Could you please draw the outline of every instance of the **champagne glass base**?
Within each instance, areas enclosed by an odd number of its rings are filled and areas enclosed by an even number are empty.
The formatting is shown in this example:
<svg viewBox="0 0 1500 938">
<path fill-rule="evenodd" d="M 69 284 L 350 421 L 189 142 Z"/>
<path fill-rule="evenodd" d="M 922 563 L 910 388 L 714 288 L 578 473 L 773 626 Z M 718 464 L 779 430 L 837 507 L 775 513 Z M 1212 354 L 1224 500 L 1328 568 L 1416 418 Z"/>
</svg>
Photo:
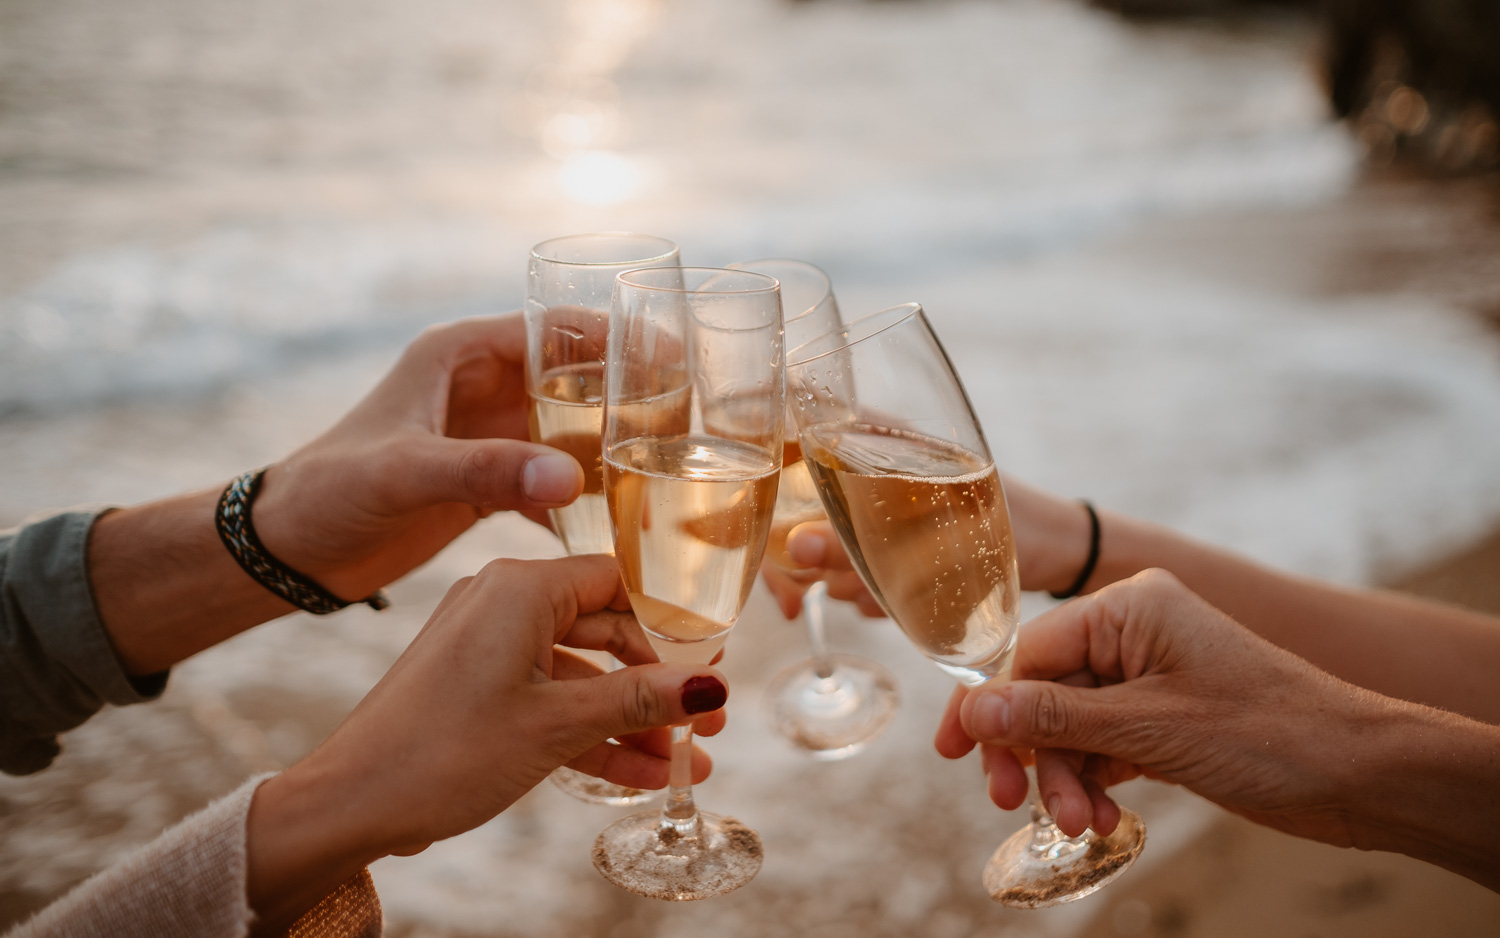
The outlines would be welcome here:
<svg viewBox="0 0 1500 938">
<path fill-rule="evenodd" d="M 659 796 L 660 792 L 623 786 L 562 766 L 552 772 L 549 777 L 555 786 L 578 800 L 593 804 L 613 806 L 637 806 L 651 801 Z"/>
<path fill-rule="evenodd" d="M 728 893 L 748 883 L 759 871 L 764 857 L 759 836 L 736 819 L 699 811 L 695 822 L 666 822 L 660 812 L 640 812 L 617 821 L 600 833 L 593 847 L 593 864 L 608 881 L 638 895 L 669 901 L 698 900 Z M 685 835 L 678 832 L 685 826 L 693 831 Z"/>
<path fill-rule="evenodd" d="M 892 720 L 900 703 L 895 676 L 875 661 L 851 655 L 830 655 L 833 671 L 828 679 L 818 676 L 814 658 L 803 661 L 780 671 L 767 687 L 765 699 L 771 725 L 776 732 L 817 759 L 829 761 L 850 757 L 879 735 Z"/>
<path fill-rule="evenodd" d="M 1123 808 L 1121 819 L 1114 832 L 1105 837 L 1088 830 L 1081 838 L 1068 838 L 1054 827 L 1029 824 L 1013 835 L 992 855 L 985 868 L 983 878 L 985 889 L 994 900 L 1008 906 L 1036 909 L 1072 901 L 1089 895 L 1111 882 L 1132 865 L 1144 848 L 1145 828 L 1139 815 Z"/>
</svg>

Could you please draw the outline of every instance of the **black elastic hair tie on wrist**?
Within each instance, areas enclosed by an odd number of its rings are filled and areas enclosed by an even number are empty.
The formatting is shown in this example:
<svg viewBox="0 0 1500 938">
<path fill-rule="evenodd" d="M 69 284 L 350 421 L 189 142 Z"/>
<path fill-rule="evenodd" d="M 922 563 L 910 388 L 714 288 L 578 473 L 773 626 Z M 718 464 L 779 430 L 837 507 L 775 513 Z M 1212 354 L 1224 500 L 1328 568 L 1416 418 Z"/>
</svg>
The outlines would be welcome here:
<svg viewBox="0 0 1500 938">
<path fill-rule="evenodd" d="M 1090 519 L 1090 544 L 1087 558 L 1078 576 L 1069 588 L 1063 591 L 1049 593 L 1054 599 L 1065 600 L 1079 595 L 1093 574 L 1100 555 L 1101 531 L 1100 521 L 1094 506 L 1087 500 L 1080 500 Z"/>
<path fill-rule="evenodd" d="M 267 467 L 245 473 L 234 480 L 225 490 L 218 503 L 215 518 L 217 532 L 233 558 L 255 580 L 272 592 L 305 611 L 320 615 L 332 613 L 355 603 L 342 600 L 311 579 L 297 572 L 270 554 L 259 539 L 251 519 L 251 507 L 259 492 Z M 381 611 L 391 605 L 383 590 L 377 590 L 373 595 L 358 601 Z"/>
</svg>

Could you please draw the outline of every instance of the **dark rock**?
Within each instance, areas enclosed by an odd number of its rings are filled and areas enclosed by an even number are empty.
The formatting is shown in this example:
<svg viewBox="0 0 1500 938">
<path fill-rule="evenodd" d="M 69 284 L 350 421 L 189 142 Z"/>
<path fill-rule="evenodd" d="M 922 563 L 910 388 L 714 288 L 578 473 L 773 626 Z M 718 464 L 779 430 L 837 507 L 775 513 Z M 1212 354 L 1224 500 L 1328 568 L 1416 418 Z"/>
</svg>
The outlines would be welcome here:
<svg viewBox="0 0 1500 938">
<path fill-rule="evenodd" d="M 1498 0 L 1092 0 L 1095 6 L 1138 18 L 1241 15 L 1260 7 L 1296 7 L 1314 11 L 1325 21 L 1323 62 L 1329 96 L 1336 113 L 1349 121 L 1375 163 L 1404 158 L 1441 171 L 1460 172 L 1493 168 L 1500 163 L 1500 9 Z"/>
<path fill-rule="evenodd" d="M 1437 169 L 1456 171 L 1491 168 L 1500 163 L 1500 132 L 1495 119 L 1500 113 L 1500 4 L 1492 0 L 1324 0 L 1327 31 L 1325 59 L 1330 97 L 1336 112 L 1350 121 L 1376 161 L 1408 156 Z"/>
</svg>

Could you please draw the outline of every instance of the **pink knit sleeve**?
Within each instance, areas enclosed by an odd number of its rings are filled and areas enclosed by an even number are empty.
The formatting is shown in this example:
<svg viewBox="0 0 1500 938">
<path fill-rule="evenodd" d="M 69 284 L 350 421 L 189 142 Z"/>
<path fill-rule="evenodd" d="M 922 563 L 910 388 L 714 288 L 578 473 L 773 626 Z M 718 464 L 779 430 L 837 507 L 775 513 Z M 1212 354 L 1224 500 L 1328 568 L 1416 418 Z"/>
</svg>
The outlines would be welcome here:
<svg viewBox="0 0 1500 938">
<path fill-rule="evenodd" d="M 255 788 L 269 776 L 259 776 L 175 826 L 116 865 L 96 874 L 10 933 L 9 938 L 241 938 L 247 936 L 255 915 L 247 903 L 246 821 Z M 378 938 L 382 932 L 382 913 L 368 871 L 360 871 L 295 924 L 289 934 L 297 938 Z"/>
</svg>

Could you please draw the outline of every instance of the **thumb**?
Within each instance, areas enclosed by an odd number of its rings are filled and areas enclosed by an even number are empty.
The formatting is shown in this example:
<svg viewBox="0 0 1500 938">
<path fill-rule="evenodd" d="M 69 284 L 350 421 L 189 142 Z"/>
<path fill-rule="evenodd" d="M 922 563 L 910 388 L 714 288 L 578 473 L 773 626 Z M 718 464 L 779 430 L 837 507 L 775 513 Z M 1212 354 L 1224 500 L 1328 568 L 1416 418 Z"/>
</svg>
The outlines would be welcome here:
<svg viewBox="0 0 1500 938">
<path fill-rule="evenodd" d="M 662 727 L 688 723 L 698 716 L 722 708 L 728 697 L 727 681 L 714 669 L 677 664 L 649 664 L 623 668 L 583 680 L 561 682 L 560 686 L 575 695 L 569 721 L 590 744 Z"/>
<path fill-rule="evenodd" d="M 808 569 L 820 569 L 830 571 L 853 571 L 852 562 L 829 524 L 825 522 L 806 522 L 793 528 L 787 540 L 787 552 L 794 562 Z"/>
<path fill-rule="evenodd" d="M 1074 687 L 1047 681 L 1010 681 L 992 687 L 988 685 L 972 690 L 960 706 L 960 718 L 964 731 L 977 742 L 1008 747 L 1062 749 L 1076 749 L 1138 761 L 1139 754 L 1115 751 L 1136 735 L 1126 731 L 1141 721 L 1118 691 L 1125 684 L 1094 688 Z"/>
<path fill-rule="evenodd" d="M 569 503 L 583 490 L 583 470 L 571 456 L 541 444 L 501 439 L 472 440 L 427 436 L 417 445 L 404 448 L 389 476 L 396 511 L 410 511 L 445 502 L 461 502 L 492 511 L 552 507 Z"/>
</svg>

